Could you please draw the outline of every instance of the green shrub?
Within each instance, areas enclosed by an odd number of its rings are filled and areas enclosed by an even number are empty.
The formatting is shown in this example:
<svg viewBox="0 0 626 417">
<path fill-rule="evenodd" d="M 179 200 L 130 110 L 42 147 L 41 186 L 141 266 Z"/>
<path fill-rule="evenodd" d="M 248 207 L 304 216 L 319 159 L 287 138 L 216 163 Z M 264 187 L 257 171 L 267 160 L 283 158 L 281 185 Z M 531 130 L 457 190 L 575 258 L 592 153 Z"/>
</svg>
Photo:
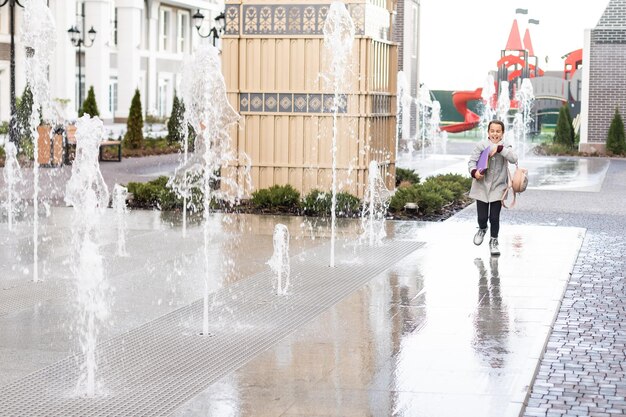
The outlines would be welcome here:
<svg viewBox="0 0 626 417">
<path fill-rule="evenodd" d="M 608 131 L 606 142 L 606 148 L 607 152 L 618 155 L 626 152 L 626 141 L 623 120 L 619 112 L 618 108 L 616 108 L 615 112 Z"/>
<path fill-rule="evenodd" d="M 15 120 L 17 132 L 18 141 L 17 145 L 19 153 L 25 155 L 33 155 L 32 151 L 33 147 L 33 138 L 30 119 L 32 114 L 32 109 L 34 102 L 34 98 L 29 85 L 27 85 L 20 99 L 16 101 L 16 116 Z"/>
<path fill-rule="evenodd" d="M 136 88 L 129 111 L 129 115 L 127 123 L 127 131 L 124 140 L 124 146 L 133 149 L 138 149 L 142 148 L 144 139 L 143 136 L 143 120 L 140 95 L 139 90 Z"/>
<path fill-rule="evenodd" d="M 402 182 L 408 182 L 411 184 L 416 184 L 420 183 L 420 177 L 415 171 L 407 169 L 400 168 L 396 168 L 396 181 L 395 183 L 397 188 Z"/>
<path fill-rule="evenodd" d="M 439 185 L 449 190 L 453 193 L 453 200 L 460 200 L 464 194 L 468 192 L 471 187 L 472 180 L 468 177 L 458 174 L 445 174 L 443 175 L 438 175 L 427 179 L 424 184 L 431 183 Z"/>
<path fill-rule="evenodd" d="M 184 136 L 183 128 L 184 118 L 184 105 L 178 98 L 175 93 L 170 117 L 168 121 L 167 126 L 168 132 L 167 139 L 170 144 L 175 143 L 182 143 Z"/>
<path fill-rule="evenodd" d="M 415 184 L 410 186 L 398 188 L 395 193 L 392 197 L 390 201 L 389 207 L 390 211 L 394 212 L 398 212 L 403 211 L 407 203 L 414 203 L 419 205 L 419 201 L 418 190 L 420 186 L 419 184 Z"/>
<path fill-rule="evenodd" d="M 182 208 L 183 200 L 177 196 L 174 191 L 167 187 L 168 177 L 161 176 L 156 179 L 145 183 L 130 182 L 127 186 L 129 192 L 133 194 L 132 206 L 143 208 L 157 208 L 163 210 L 171 210 L 177 208 Z"/>
<path fill-rule="evenodd" d="M 568 148 L 573 149 L 574 145 L 574 139 L 573 128 L 570 121 L 569 110 L 566 105 L 560 108 L 555 131 L 554 138 L 554 143 L 562 145 Z"/>
<path fill-rule="evenodd" d="M 306 215 L 326 216 L 331 214 L 332 202 L 332 193 L 319 191 L 321 190 L 313 189 L 304 199 L 302 205 L 305 216 Z M 336 215 L 344 217 L 352 217 L 358 215 L 360 211 L 360 200 L 356 197 L 346 192 L 341 192 L 337 194 Z"/>
<path fill-rule="evenodd" d="M 283 186 L 279 185 L 275 185 L 267 189 L 262 189 L 257 191 L 252 194 L 251 202 L 253 206 L 259 209 L 269 209 L 274 210 L 279 209 L 290 212 L 297 211 L 300 206 L 300 193 L 288 184 Z"/>
<path fill-rule="evenodd" d="M 271 200 L 270 193 L 269 189 L 261 189 L 252 193 L 251 198 L 251 202 L 254 207 L 258 209 L 266 209 L 271 208 Z"/>
<path fill-rule="evenodd" d="M 306 215 L 324 215 L 330 213 L 331 207 L 331 193 L 326 193 L 317 189 L 315 189 L 305 196 L 302 204 L 304 213 Z"/>
<path fill-rule="evenodd" d="M 450 203 L 459 202 L 464 199 L 471 186 L 471 179 L 462 175 L 456 174 L 446 174 L 427 178 L 422 184 L 414 184 L 410 186 L 397 189 L 390 202 L 390 211 L 397 212 L 403 211 L 407 203 L 413 203 L 418 205 L 420 213 L 427 215 L 433 214 L 441 211 L 444 206 Z"/>
<path fill-rule="evenodd" d="M 99 116 L 99 111 L 97 105 L 97 103 L 93 86 L 90 86 L 89 90 L 86 98 L 82 104 L 79 110 L 79 117 L 82 117 L 86 113 L 92 117 Z"/>
<path fill-rule="evenodd" d="M 359 199 L 349 193 L 345 192 L 341 192 L 337 194 L 337 204 L 336 208 L 337 212 L 337 215 L 342 216 L 354 217 L 360 214 L 361 203 Z"/>
</svg>

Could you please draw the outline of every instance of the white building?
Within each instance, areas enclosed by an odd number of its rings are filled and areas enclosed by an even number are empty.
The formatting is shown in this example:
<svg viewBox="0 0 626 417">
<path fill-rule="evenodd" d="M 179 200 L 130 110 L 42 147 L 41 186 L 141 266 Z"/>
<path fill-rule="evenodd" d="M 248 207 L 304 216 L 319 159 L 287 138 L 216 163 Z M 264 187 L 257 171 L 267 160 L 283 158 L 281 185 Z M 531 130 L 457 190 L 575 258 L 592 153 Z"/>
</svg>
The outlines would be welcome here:
<svg viewBox="0 0 626 417">
<path fill-rule="evenodd" d="M 91 85 L 94 89 L 101 119 L 108 121 L 125 121 L 135 89 L 140 89 L 143 113 L 161 117 L 169 116 L 175 91 L 180 84 L 182 62 L 185 56 L 191 52 L 200 39 L 192 18 L 198 9 L 205 17 L 201 33 L 208 34 L 214 23 L 214 17 L 223 11 L 223 0 L 47 0 L 56 23 L 57 45 L 50 71 L 51 99 L 69 100 L 68 108 L 77 109 L 79 105 L 78 94 L 78 76 L 80 72 L 83 99 Z M 9 5 L 0 8 L 0 121 L 8 121 L 10 117 L 10 46 Z M 20 41 L 20 30 L 22 23 L 22 9 L 16 6 L 15 29 L 16 96 L 20 96 L 25 88 L 24 66 L 25 53 Z M 93 26 L 97 33 L 92 46 L 78 49 L 72 45 L 68 30 L 75 25 L 85 36 L 86 45 L 90 44 L 86 32 Z M 80 71 L 77 64 L 80 60 L 81 66 Z"/>
</svg>

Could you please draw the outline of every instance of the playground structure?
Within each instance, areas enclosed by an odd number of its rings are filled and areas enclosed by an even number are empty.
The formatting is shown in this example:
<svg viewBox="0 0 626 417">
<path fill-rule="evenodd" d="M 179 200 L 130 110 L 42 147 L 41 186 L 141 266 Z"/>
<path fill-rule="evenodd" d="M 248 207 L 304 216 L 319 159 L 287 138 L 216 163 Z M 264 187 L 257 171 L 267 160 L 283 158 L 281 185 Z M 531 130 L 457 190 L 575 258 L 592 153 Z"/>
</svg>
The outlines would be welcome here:
<svg viewBox="0 0 626 417">
<path fill-rule="evenodd" d="M 447 132 L 456 133 L 470 130 L 478 126 L 482 118 L 468 107 L 468 102 L 480 100 L 485 105 L 494 110 L 502 87 L 508 84 L 510 101 L 510 109 L 514 112 L 520 108 L 515 96 L 524 79 L 530 79 L 533 89 L 535 99 L 532 111 L 532 117 L 535 122 L 532 130 L 539 131 L 542 116 L 550 114 L 558 114 L 559 107 L 569 103 L 571 112 L 574 117 L 579 114 L 580 108 L 582 76 L 580 70 L 582 63 L 582 48 L 564 55 L 565 65 L 562 77 L 546 74 L 539 66 L 539 61 L 534 52 L 529 29 L 527 27 L 522 41 L 517 20 L 515 18 L 505 48 L 501 52 L 501 56 L 497 63 L 497 73 L 494 71 L 494 94 L 489 98 L 484 97 L 483 88 L 465 91 L 455 91 L 452 95 L 453 104 L 458 113 L 464 117 L 462 122 L 444 125 L 440 129 Z"/>
</svg>

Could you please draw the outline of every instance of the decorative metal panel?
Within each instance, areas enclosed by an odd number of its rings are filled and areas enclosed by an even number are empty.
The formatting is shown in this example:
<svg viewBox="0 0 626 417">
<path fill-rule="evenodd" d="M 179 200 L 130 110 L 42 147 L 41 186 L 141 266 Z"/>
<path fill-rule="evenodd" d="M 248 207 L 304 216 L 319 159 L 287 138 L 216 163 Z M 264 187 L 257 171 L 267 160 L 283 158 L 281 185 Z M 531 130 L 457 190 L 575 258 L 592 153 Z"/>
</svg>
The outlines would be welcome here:
<svg viewBox="0 0 626 417">
<path fill-rule="evenodd" d="M 225 11 L 226 22 L 225 35 L 268 35 L 272 36 L 287 35 L 323 35 L 323 27 L 329 8 L 329 4 L 282 4 L 258 5 L 227 5 Z M 363 4 L 349 4 L 348 9 L 354 22 L 356 35 L 364 35 L 365 21 L 365 12 Z"/>
<path fill-rule="evenodd" d="M 239 112 L 292 113 L 333 113 L 334 94 L 282 93 L 239 93 Z M 338 113 L 347 113 L 347 95 L 341 93 L 338 98 Z"/>
</svg>

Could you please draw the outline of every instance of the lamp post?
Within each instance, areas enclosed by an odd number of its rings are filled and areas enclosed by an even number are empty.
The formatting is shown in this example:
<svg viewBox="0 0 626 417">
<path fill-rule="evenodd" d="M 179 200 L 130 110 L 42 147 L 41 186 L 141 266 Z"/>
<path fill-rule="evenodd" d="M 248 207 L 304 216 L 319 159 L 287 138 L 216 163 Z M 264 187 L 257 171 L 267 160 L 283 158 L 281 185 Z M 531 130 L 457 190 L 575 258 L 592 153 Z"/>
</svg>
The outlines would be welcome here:
<svg viewBox="0 0 626 417">
<path fill-rule="evenodd" d="M 90 29 L 87 33 L 89 43 L 87 43 L 84 36 L 76 26 L 72 26 L 68 31 L 72 45 L 78 48 L 78 104 L 79 109 L 82 104 L 83 100 L 82 93 L 82 78 L 81 49 L 82 47 L 87 48 L 92 47 L 97 33 L 93 26 Z"/>
<path fill-rule="evenodd" d="M 10 111 L 9 140 L 17 146 L 17 132 L 16 108 L 15 85 L 15 44 L 14 40 L 15 28 L 15 6 L 25 7 L 17 0 L 4 0 L 0 6 L 1 8 L 8 3 L 9 7 L 9 19 L 10 41 Z"/>
<path fill-rule="evenodd" d="M 225 16 L 224 11 L 214 18 L 215 24 L 205 36 L 200 31 L 205 16 L 200 12 L 200 9 L 197 9 L 197 11 L 192 17 L 199 36 L 203 38 L 212 37 L 212 43 L 214 47 L 216 45 L 216 41 L 224 31 L 225 27 Z"/>
</svg>

